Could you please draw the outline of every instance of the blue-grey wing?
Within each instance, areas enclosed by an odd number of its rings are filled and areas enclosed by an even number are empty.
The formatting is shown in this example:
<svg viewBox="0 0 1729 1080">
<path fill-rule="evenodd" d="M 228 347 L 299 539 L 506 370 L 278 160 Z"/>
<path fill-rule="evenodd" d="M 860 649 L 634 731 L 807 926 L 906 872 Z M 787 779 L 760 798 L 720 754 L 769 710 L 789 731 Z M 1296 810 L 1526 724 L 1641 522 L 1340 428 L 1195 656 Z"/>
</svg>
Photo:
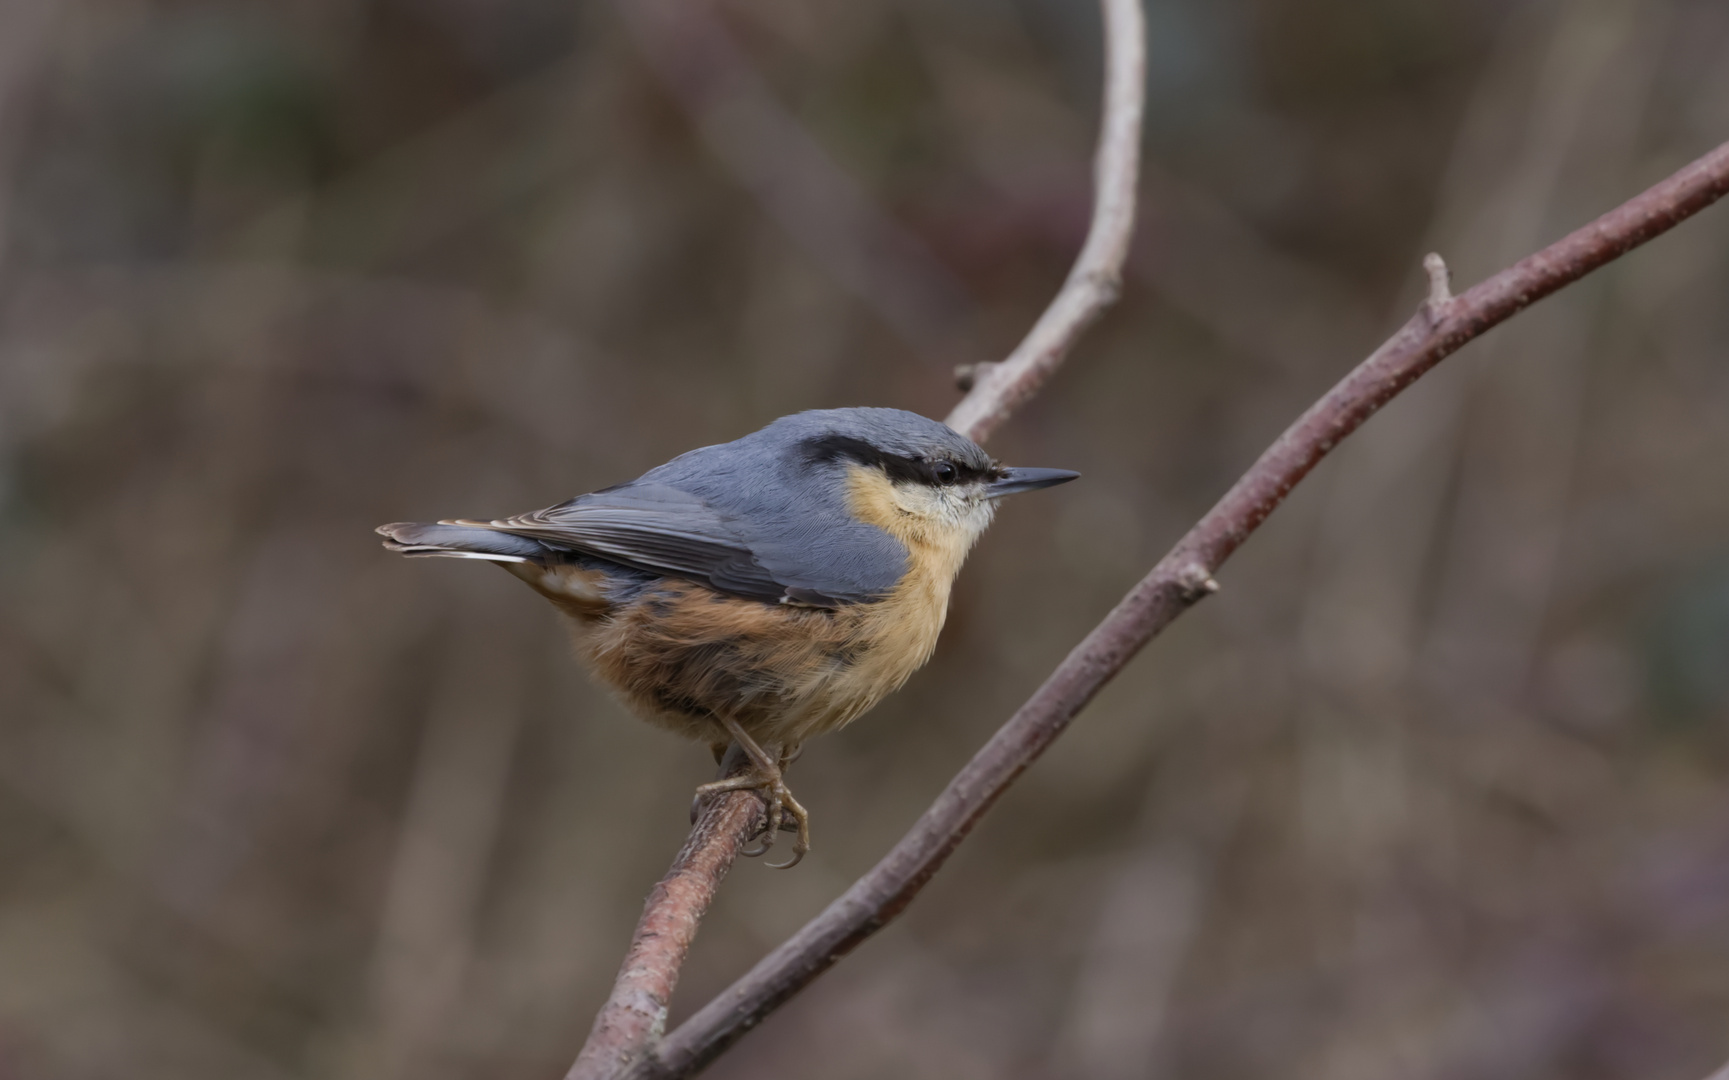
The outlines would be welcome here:
<svg viewBox="0 0 1729 1080">
<path fill-rule="evenodd" d="M 746 538 L 699 498 L 672 487 L 654 484 L 633 484 L 584 495 L 552 507 L 490 522 L 462 521 L 458 524 L 491 528 L 651 572 L 693 578 L 724 592 L 770 601 L 782 600 L 787 590 L 755 557 Z"/>
<path fill-rule="evenodd" d="M 807 544 L 789 544 L 785 526 L 766 529 L 750 515 L 724 514 L 698 495 L 664 484 L 640 481 L 582 496 L 543 510 L 489 522 L 462 521 L 458 524 L 491 528 L 651 572 L 695 579 L 725 593 L 767 601 L 831 607 L 881 598 L 899 578 L 903 563 L 898 545 L 885 535 L 863 538 L 867 547 L 880 548 L 885 540 L 893 550 L 864 560 L 875 572 L 860 572 L 861 559 L 848 556 L 850 529 L 818 528 Z"/>
</svg>

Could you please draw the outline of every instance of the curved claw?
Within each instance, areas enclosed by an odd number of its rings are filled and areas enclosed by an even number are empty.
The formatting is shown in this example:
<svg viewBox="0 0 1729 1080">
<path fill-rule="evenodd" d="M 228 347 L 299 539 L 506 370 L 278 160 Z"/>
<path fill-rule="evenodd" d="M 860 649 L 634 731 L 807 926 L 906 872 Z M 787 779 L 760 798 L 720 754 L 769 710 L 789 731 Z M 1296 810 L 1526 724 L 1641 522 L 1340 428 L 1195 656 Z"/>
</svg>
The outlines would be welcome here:
<svg viewBox="0 0 1729 1080">
<path fill-rule="evenodd" d="M 760 792 L 769 806 L 765 827 L 756 839 L 760 841 L 750 848 L 742 849 L 739 854 L 746 857 L 761 857 L 773 847 L 777 834 L 784 829 L 796 833 L 792 855 L 788 862 L 768 865 L 777 869 L 787 869 L 797 865 L 810 849 L 808 811 L 796 800 L 776 770 L 737 776 L 701 785 L 696 790 L 693 812 L 699 808 L 703 797 L 739 790 L 751 790 Z"/>
<path fill-rule="evenodd" d="M 789 869 L 797 865 L 810 849 L 808 821 L 808 812 L 797 801 L 784 784 L 778 784 L 775 792 L 777 802 L 783 806 L 796 825 L 796 835 L 791 857 L 787 862 L 778 864 L 767 864 L 773 869 Z"/>
</svg>

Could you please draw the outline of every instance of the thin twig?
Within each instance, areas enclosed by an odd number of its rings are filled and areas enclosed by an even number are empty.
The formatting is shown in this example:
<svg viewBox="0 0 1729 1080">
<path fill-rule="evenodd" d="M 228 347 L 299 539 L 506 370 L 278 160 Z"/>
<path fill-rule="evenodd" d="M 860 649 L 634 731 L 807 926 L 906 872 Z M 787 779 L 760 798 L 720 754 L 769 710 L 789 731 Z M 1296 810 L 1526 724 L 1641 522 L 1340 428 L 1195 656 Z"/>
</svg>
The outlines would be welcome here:
<svg viewBox="0 0 1729 1080">
<path fill-rule="evenodd" d="M 596 1017 L 588 1039 L 565 1080 L 597 1080 L 617 1074 L 664 1032 L 669 1002 L 685 958 L 703 916 L 734 861 L 743 842 L 764 828 L 766 813 L 762 800 L 748 790 L 705 799 L 688 837 L 665 877 L 651 891 L 608 1001 Z M 746 770 L 751 762 L 734 744 L 718 772 L 722 778 Z"/>
<path fill-rule="evenodd" d="M 1140 0 L 1101 0 L 1107 45 L 1103 114 L 1096 157 L 1096 200 L 1089 234 L 1065 285 L 1012 357 L 988 371 L 948 418 L 949 425 L 981 441 L 1012 411 L 1031 397 L 1062 361 L 1082 332 L 1114 298 L 1133 230 L 1144 88 L 1144 28 Z M 590 1080 L 610 1076 L 649 1049 L 662 1035 L 666 1006 L 692 938 L 719 883 L 750 836 L 761 828 L 760 799 L 747 791 L 711 800 L 668 874 L 651 893 L 612 992 L 566 1080 Z"/>
<path fill-rule="evenodd" d="M 1145 31 L 1141 0 L 1101 0 L 1106 57 L 1104 100 L 1095 163 L 1095 201 L 1087 238 L 1061 290 L 1013 353 L 1004 362 L 974 364 L 957 373 L 968 393 L 944 421 L 952 428 L 981 443 L 1020 406 L 1033 397 L 1065 359 L 1082 334 L 1118 296 L 1122 269 L 1130 248 L 1135 221 L 1145 83 Z"/>
<path fill-rule="evenodd" d="M 1216 587 L 1211 576 L 1322 458 L 1385 404 L 1458 348 L 1528 306 L 1671 228 L 1729 193 L 1728 142 L 1622 206 L 1442 305 L 1426 302 L 1401 329 L 1298 419 L 1087 637 L 962 770 L 900 842 L 828 908 L 672 1033 L 625 1075 L 640 1080 L 669 1080 L 693 1075 L 803 987 L 902 912 L 1001 793 L 1049 746 L 1093 695 L 1157 633 Z"/>
<path fill-rule="evenodd" d="M 26 3 L 22 4 L 0 4 L 0 176 L 7 180 L 0 190 L 0 265 L 4 264 L 9 232 L 10 210 L 16 183 L 13 179 L 13 167 L 21 150 L 26 129 L 27 93 L 36 70 L 54 55 L 50 40 L 58 22 L 65 13 L 51 3 Z"/>
</svg>

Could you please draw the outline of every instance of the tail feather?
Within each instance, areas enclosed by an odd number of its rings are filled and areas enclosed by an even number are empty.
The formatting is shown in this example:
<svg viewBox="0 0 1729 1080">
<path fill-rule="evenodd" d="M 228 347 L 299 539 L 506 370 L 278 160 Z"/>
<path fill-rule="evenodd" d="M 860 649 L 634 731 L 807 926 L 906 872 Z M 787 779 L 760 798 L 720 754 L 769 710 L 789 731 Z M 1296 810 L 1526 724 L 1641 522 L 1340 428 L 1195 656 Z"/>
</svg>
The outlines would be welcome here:
<svg viewBox="0 0 1729 1080">
<path fill-rule="evenodd" d="M 488 529 L 440 523 L 394 523 L 378 527 L 375 531 L 386 538 L 384 548 L 410 556 L 434 556 L 467 558 L 509 563 L 544 562 L 549 549 L 533 539 Z"/>
</svg>

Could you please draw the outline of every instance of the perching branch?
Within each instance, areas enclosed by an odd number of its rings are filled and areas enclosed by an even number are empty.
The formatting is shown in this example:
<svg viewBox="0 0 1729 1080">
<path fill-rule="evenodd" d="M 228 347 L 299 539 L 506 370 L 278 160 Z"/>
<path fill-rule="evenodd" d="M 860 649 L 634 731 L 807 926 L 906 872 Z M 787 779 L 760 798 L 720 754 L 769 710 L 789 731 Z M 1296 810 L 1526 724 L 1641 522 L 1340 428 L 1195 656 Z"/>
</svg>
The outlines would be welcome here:
<svg viewBox="0 0 1729 1080">
<path fill-rule="evenodd" d="M 1104 101 L 1095 164 L 1095 204 L 1087 238 L 1064 285 L 1021 344 L 1005 362 L 974 366 L 970 391 L 946 420 L 950 426 L 981 442 L 1020 405 L 1030 399 L 1063 361 L 1081 334 L 1116 297 L 1134 226 L 1145 74 L 1145 34 L 1141 0 L 1100 0 L 1106 41 Z M 748 791 L 709 799 L 667 876 L 651 892 L 613 989 L 566 1080 L 603 1080 L 643 1055 L 663 1033 L 668 1002 L 695 931 L 721 881 L 745 844 L 764 826 L 761 800 Z"/>
<path fill-rule="evenodd" d="M 650 894 L 607 1003 L 597 1015 L 588 1040 L 567 1075 L 567 1080 L 610 1077 L 625 1069 L 644 1047 L 663 1035 L 670 998 L 701 919 L 738 854 L 742 841 L 763 829 L 767 817 L 764 803 L 748 790 L 706 800 L 698 812 L 692 830 L 668 872 Z M 750 761 L 734 744 L 718 772 L 722 778 L 748 769 Z"/>
<path fill-rule="evenodd" d="M 1088 636 L 960 772 L 902 840 L 835 902 L 672 1033 L 625 1075 L 636 1080 L 674 1080 L 697 1072 L 803 987 L 902 912 L 1001 793 L 1062 733 L 1078 712 L 1150 639 L 1216 587 L 1212 575 L 1321 460 L 1370 416 L 1448 355 L 1526 307 L 1666 231 L 1729 193 L 1729 147 L 1727 143 L 1620 207 L 1455 298 L 1448 295 L 1444 263 L 1435 255 L 1424 261 L 1430 276 L 1429 296 L 1402 328 L 1299 418 Z"/>
</svg>

